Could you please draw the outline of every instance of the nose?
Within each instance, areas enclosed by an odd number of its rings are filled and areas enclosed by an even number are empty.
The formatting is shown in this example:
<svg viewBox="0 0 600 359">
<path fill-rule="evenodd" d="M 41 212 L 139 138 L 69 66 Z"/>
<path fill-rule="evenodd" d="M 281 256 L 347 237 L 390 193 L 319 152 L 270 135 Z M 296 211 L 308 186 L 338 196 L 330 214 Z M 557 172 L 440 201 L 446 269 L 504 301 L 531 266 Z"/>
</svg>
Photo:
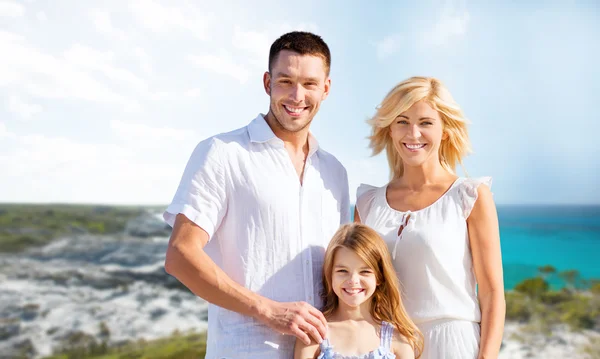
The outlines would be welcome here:
<svg viewBox="0 0 600 359">
<path fill-rule="evenodd" d="M 358 273 L 353 273 L 348 280 L 348 283 L 352 285 L 354 284 L 358 284 L 360 281 L 360 277 Z"/>
<path fill-rule="evenodd" d="M 304 101 L 305 91 L 302 85 L 300 84 L 295 85 L 297 86 L 293 86 L 290 95 L 290 99 L 297 103 L 300 103 Z"/>
<path fill-rule="evenodd" d="M 417 124 L 415 124 L 411 126 L 410 131 L 411 136 L 416 139 L 420 137 L 420 132 L 419 128 Z"/>
</svg>

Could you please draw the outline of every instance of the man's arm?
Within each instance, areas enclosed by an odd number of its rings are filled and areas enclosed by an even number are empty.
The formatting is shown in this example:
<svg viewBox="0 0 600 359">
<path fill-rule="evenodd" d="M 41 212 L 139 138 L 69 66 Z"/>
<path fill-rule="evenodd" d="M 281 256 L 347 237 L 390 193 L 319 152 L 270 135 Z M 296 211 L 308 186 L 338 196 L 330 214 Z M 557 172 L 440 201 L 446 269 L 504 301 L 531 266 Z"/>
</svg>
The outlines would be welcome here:
<svg viewBox="0 0 600 359">
<path fill-rule="evenodd" d="M 309 334 L 318 343 L 326 336 L 326 321 L 322 313 L 307 303 L 303 302 L 280 303 L 261 296 L 236 283 L 216 265 L 203 249 L 210 239 L 208 233 L 182 214 L 177 214 L 166 254 L 165 267 L 166 272 L 175 277 L 196 295 L 209 302 L 224 308 L 256 319 L 278 332 L 295 336 L 308 345 L 310 341 Z"/>
</svg>

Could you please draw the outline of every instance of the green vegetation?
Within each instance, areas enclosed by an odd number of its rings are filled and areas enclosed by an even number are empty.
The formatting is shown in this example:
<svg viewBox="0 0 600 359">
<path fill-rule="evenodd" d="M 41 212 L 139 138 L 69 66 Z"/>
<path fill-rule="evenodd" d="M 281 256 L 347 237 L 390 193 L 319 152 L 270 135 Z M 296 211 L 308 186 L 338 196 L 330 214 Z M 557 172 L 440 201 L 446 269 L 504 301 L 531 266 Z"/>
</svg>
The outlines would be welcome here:
<svg viewBox="0 0 600 359">
<path fill-rule="evenodd" d="M 65 339 L 62 344 L 60 349 L 52 356 L 47 359 L 132 359 L 195 359 L 205 357 L 206 337 L 205 333 L 188 333 L 184 334 L 176 332 L 169 337 L 150 341 L 139 340 L 134 342 L 130 342 L 110 347 L 106 344 L 109 334 L 105 331 L 99 340 L 82 333 L 76 333 Z"/>
<path fill-rule="evenodd" d="M 142 214 L 147 208 L 88 205 L 62 205 L 52 204 L 44 205 L 22 204 L 0 204 L 0 252 L 11 252 L 20 251 L 31 246 L 43 245 L 64 235 L 83 234 L 111 234 L 122 233 L 128 220 L 132 219 Z"/>
<path fill-rule="evenodd" d="M 596 337 L 598 338 L 593 338 L 588 344 L 583 347 L 581 351 L 585 358 L 588 359 L 600 359 L 600 338 Z"/>
<path fill-rule="evenodd" d="M 556 329 L 567 327 L 571 331 L 593 330 L 600 331 L 600 280 L 583 281 L 576 269 L 558 273 L 552 266 L 539 267 L 539 277 L 527 279 L 516 285 L 514 291 L 506 292 L 506 321 L 517 321 L 525 324 L 518 333 L 513 333 L 512 338 L 526 344 L 531 348 L 546 345 L 547 341 L 553 337 Z M 581 354 L 588 358 L 600 358 L 600 339 L 592 337 L 590 342 L 581 349 Z M 564 286 L 561 290 L 552 291 L 547 281 L 553 276 L 557 276 L 564 281 Z"/>
<path fill-rule="evenodd" d="M 506 292 L 507 320 L 513 320 L 522 322 L 535 323 L 535 326 L 543 332 L 550 332 L 553 326 L 566 323 L 572 330 L 593 329 L 600 329 L 600 283 L 595 280 L 590 281 L 586 287 L 576 269 L 558 273 L 550 266 L 546 266 L 539 269 L 539 277 L 524 280 L 516 286 L 514 291 Z M 547 279 L 553 275 L 557 275 L 565 281 L 565 287 L 557 291 L 551 291 Z"/>
</svg>

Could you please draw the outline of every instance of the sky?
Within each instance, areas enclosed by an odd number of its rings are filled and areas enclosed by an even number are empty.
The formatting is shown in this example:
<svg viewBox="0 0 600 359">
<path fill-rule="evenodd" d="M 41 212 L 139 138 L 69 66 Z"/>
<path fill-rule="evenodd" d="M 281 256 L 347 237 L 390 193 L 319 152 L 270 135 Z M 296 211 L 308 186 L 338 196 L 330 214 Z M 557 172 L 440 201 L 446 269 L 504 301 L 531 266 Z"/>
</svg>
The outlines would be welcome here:
<svg viewBox="0 0 600 359">
<path fill-rule="evenodd" d="M 391 87 L 410 76 L 434 76 L 447 86 L 470 122 L 469 132 L 474 152 L 465 159 L 461 175 L 494 177 L 492 189 L 497 204 L 600 204 L 600 141 L 600 100 L 600 3 L 596 1 L 483 2 L 447 1 L 333 1 L 311 0 L 300 2 L 262 1 L 206 1 L 110 0 L 101 2 L 0 0 L 0 202 L 135 204 L 169 204 L 191 153 L 198 142 L 212 135 L 245 126 L 260 113 L 267 113 L 269 100 L 261 84 L 271 42 L 289 30 L 307 30 L 321 35 L 332 51 L 331 92 L 310 127 L 322 147 L 336 156 L 348 170 L 352 201 L 359 183 L 384 185 L 390 177 L 385 156 L 371 156 L 367 139 L 370 129 L 366 122 Z"/>
</svg>

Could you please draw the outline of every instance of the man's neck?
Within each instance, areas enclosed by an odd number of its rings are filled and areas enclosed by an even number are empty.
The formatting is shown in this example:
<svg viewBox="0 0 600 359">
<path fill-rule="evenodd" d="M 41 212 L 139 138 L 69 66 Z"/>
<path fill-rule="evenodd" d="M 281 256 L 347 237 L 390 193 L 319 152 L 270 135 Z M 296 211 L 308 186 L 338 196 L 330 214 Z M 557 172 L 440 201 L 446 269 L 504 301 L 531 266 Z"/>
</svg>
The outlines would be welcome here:
<svg viewBox="0 0 600 359">
<path fill-rule="evenodd" d="M 279 123 L 270 112 L 265 116 L 265 120 L 275 135 L 277 137 L 283 141 L 286 149 L 293 153 L 298 153 L 303 152 L 307 155 L 309 146 L 308 142 L 309 130 L 309 126 L 307 126 L 303 129 L 299 131 L 295 132 L 288 131 L 282 127 Z"/>
</svg>

